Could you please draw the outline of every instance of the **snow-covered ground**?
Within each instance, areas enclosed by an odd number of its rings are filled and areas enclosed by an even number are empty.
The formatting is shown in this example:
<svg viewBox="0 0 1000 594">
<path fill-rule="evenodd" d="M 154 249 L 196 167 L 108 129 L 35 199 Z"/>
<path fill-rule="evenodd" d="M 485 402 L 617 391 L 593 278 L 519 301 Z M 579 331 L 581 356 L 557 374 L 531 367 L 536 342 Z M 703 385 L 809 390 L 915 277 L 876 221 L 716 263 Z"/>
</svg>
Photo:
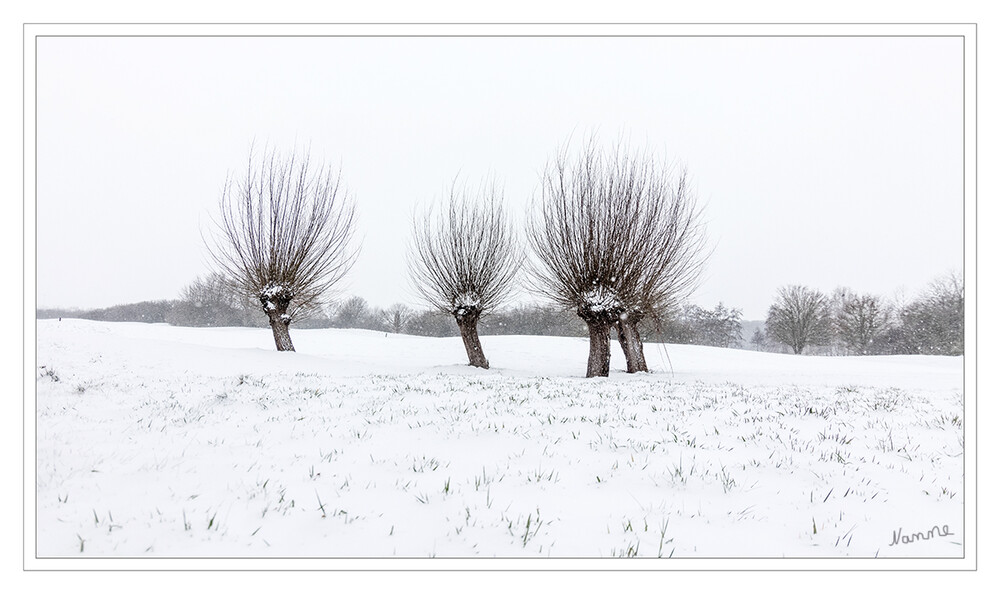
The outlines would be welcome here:
<svg viewBox="0 0 1000 594">
<path fill-rule="evenodd" d="M 37 556 L 304 557 L 669 557 L 961 557 L 963 553 L 963 359 L 939 357 L 807 357 L 689 346 L 645 345 L 651 374 L 628 375 L 615 343 L 611 378 L 584 379 L 588 342 L 575 338 L 487 336 L 481 339 L 492 369 L 469 368 L 460 339 L 414 337 L 353 330 L 291 330 L 298 353 L 276 353 L 268 329 L 201 329 L 63 319 L 37 322 L 36 526 Z M 938 526 L 931 538 L 907 544 L 902 541 Z"/>
</svg>

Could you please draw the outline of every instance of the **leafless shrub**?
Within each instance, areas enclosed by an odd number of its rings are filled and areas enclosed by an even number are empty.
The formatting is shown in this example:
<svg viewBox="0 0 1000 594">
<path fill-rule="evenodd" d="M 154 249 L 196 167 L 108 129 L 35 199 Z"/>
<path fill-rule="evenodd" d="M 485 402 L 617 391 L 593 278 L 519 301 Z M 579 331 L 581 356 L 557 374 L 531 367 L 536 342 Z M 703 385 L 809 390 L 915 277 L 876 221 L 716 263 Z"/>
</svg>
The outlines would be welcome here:
<svg viewBox="0 0 1000 594">
<path fill-rule="evenodd" d="M 313 168 L 308 156 L 282 156 L 271 150 L 256 160 L 252 151 L 244 175 L 228 177 L 220 201 L 220 213 L 212 241 L 206 241 L 210 252 L 220 271 L 234 287 L 257 300 L 267 316 L 279 351 L 294 350 L 288 331 L 289 324 L 321 309 L 329 291 L 348 271 L 356 259 L 357 249 L 351 247 L 355 218 L 353 202 L 342 195 L 339 176 L 327 165 Z"/>
</svg>

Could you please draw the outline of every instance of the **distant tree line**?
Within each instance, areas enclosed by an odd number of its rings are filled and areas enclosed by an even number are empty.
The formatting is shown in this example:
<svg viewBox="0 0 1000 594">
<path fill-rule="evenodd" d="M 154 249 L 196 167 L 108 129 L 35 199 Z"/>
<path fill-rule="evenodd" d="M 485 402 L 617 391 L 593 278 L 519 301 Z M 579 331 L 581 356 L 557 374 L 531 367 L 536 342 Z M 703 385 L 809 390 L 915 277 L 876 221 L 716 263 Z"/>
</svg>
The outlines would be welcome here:
<svg viewBox="0 0 1000 594">
<path fill-rule="evenodd" d="M 693 304 L 685 304 L 677 314 L 664 320 L 659 327 L 647 327 L 651 339 L 674 344 L 692 344 L 730 348 L 739 348 L 743 346 L 742 313 L 740 309 L 726 307 L 721 301 L 713 310 L 707 310 Z"/>
<path fill-rule="evenodd" d="M 299 328 L 327 328 L 360 329 L 423 336 L 441 337 L 460 336 L 460 328 L 453 320 L 454 315 L 439 308 L 420 310 L 398 303 L 384 309 L 370 304 L 361 296 L 351 296 L 333 304 L 297 323 Z M 243 326 L 266 327 L 267 323 L 252 299 L 243 297 L 215 274 L 195 280 L 182 291 L 181 299 L 173 301 L 163 321 L 177 326 Z M 661 342 L 728 347 L 739 347 L 743 344 L 740 309 L 725 307 L 721 302 L 711 311 L 692 304 L 682 305 L 676 315 L 664 317 L 659 324 L 640 325 L 643 340 Z M 496 310 L 479 322 L 479 333 L 486 335 L 530 335 L 584 337 L 588 336 L 587 324 L 574 312 L 551 304 L 520 304 Z"/>
<path fill-rule="evenodd" d="M 118 305 L 105 308 L 87 310 L 79 309 L 53 308 L 37 309 L 36 314 L 37 319 L 54 319 L 64 317 L 78 318 L 99 321 L 126 322 L 164 323 L 177 302 L 173 300 L 157 300 Z"/>
<path fill-rule="evenodd" d="M 915 299 L 908 302 L 898 299 L 893 300 L 872 294 L 858 294 L 846 288 L 837 288 L 830 295 L 799 285 L 782 286 L 768 312 L 765 333 L 755 333 L 752 342 L 758 349 L 791 351 L 796 354 L 870 355 L 915 354 L 940 355 L 964 355 L 964 280 L 958 273 L 934 279 Z"/>
<path fill-rule="evenodd" d="M 196 279 L 183 289 L 179 299 L 136 303 L 97 310 L 39 309 L 37 318 L 71 317 L 104 321 L 148 322 L 193 327 L 268 327 L 268 320 L 261 314 L 259 305 L 229 285 L 217 273 Z M 400 303 L 384 308 L 373 306 L 360 296 L 351 296 L 329 306 L 296 323 L 299 328 L 327 328 L 360 329 L 421 336 L 442 337 L 460 336 L 460 328 L 455 323 L 452 314 L 435 309 L 418 310 Z M 728 347 L 741 347 L 740 310 L 727 308 L 721 303 L 710 311 L 691 304 L 682 305 L 678 314 L 665 319 L 658 327 L 652 324 L 641 326 L 642 339 L 648 341 Z M 550 304 L 519 304 L 495 311 L 479 323 L 479 332 L 485 335 L 524 335 L 588 337 L 588 325 L 575 313 Z"/>
<path fill-rule="evenodd" d="M 227 283 L 221 274 L 215 273 L 203 278 L 198 278 L 182 290 L 180 299 L 175 302 L 165 321 L 172 325 L 201 327 L 210 326 L 243 326 L 266 327 L 266 321 L 260 314 L 260 306 L 254 302 L 250 296 L 235 289 L 231 284 Z"/>
<path fill-rule="evenodd" d="M 890 299 L 870 294 L 859 294 L 841 286 L 829 294 L 799 286 L 782 287 L 764 325 L 745 337 L 741 310 L 720 304 L 709 310 L 687 302 L 657 322 L 639 326 L 643 341 L 753 349 L 765 351 L 829 355 L 881 355 L 906 354 L 957 355 L 964 354 L 964 283 L 960 275 L 937 278 L 913 300 Z M 268 322 L 253 299 L 241 295 L 216 274 L 196 279 L 183 290 L 179 299 L 141 302 L 91 310 L 67 309 L 38 309 L 37 319 L 70 317 L 102 321 L 160 323 L 197 327 L 223 326 L 268 327 Z M 461 336 L 452 314 L 430 309 L 418 310 L 399 302 L 385 309 L 372 306 L 362 297 L 352 296 L 318 311 L 297 323 L 300 328 L 348 328 L 433 337 Z M 500 309 L 479 321 L 479 332 L 484 335 L 530 335 L 588 337 L 588 326 L 575 312 L 550 304 L 523 304 Z"/>
<path fill-rule="evenodd" d="M 436 337 L 447 337 L 460 336 L 460 328 L 455 322 L 453 314 L 434 309 L 417 310 L 402 304 L 396 304 L 386 309 L 370 306 L 363 298 L 354 296 L 331 308 L 325 327 L 365 329 L 377 331 Z M 479 333 L 486 335 L 538 335 L 561 336 L 587 336 L 586 326 L 575 314 L 550 305 L 519 305 L 495 311 L 479 323 Z"/>
</svg>

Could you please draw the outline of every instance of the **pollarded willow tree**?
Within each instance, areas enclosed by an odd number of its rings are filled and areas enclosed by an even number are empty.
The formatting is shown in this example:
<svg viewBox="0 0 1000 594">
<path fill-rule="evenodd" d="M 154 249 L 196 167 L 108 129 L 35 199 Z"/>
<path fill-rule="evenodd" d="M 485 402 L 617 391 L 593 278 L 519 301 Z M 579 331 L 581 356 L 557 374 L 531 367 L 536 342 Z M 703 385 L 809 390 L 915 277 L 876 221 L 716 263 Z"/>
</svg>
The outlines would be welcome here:
<svg viewBox="0 0 1000 594">
<path fill-rule="evenodd" d="M 339 173 L 327 165 L 313 166 L 308 156 L 282 155 L 271 149 L 256 159 L 252 151 L 244 175 L 228 177 L 220 201 L 220 213 L 212 240 L 206 240 L 210 252 L 220 271 L 232 286 L 257 300 L 267 316 L 278 351 L 295 351 L 288 329 L 291 323 L 319 311 L 326 302 L 329 291 L 348 271 L 356 260 L 358 250 L 351 245 L 355 224 L 354 204 L 341 190 Z"/>
<path fill-rule="evenodd" d="M 665 315 L 677 306 L 694 285 L 703 260 L 700 255 L 703 241 L 699 215 L 683 174 L 675 185 L 667 169 L 643 153 L 630 153 L 621 146 L 610 152 L 600 152 L 592 141 L 571 161 L 565 148 L 548 164 L 543 174 L 541 192 L 529 224 L 528 239 L 536 258 L 529 269 L 533 287 L 561 306 L 575 310 L 588 326 L 590 337 L 587 377 L 608 376 L 610 364 L 609 333 L 615 326 L 631 372 L 646 370 L 638 324 L 644 317 Z"/>
<path fill-rule="evenodd" d="M 670 182 L 667 168 L 658 168 L 651 160 L 645 159 L 637 164 L 640 176 L 657 181 L 634 190 L 632 199 L 640 201 L 643 227 L 633 239 L 643 245 L 640 249 L 649 250 L 644 259 L 637 299 L 630 303 L 616 324 L 619 341 L 626 357 L 628 373 L 648 371 L 643 351 L 639 323 L 650 318 L 659 326 L 662 320 L 679 313 L 681 306 L 697 285 L 706 258 L 704 228 L 701 222 L 701 210 L 687 180 L 687 172 L 681 171 L 676 183 Z"/>
<path fill-rule="evenodd" d="M 436 210 L 432 207 L 421 216 L 415 217 L 411 248 L 409 252 L 409 268 L 411 280 L 416 290 L 432 308 L 453 316 L 459 327 L 470 365 L 487 369 L 489 363 L 482 349 L 477 327 L 480 317 L 498 307 L 510 293 L 523 256 L 512 221 L 505 211 L 501 192 L 495 183 L 486 182 L 476 194 L 453 184 L 447 200 Z"/>
</svg>

